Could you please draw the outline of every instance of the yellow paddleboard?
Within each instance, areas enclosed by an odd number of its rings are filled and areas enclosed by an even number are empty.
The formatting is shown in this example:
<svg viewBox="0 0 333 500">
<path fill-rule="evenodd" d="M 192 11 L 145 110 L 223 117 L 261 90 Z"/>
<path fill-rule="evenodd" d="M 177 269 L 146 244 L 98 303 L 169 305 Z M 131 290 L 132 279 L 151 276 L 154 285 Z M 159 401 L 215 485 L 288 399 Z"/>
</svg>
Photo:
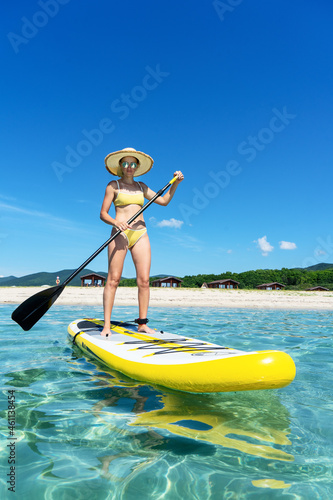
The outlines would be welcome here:
<svg viewBox="0 0 333 500">
<path fill-rule="evenodd" d="M 86 318 L 74 321 L 68 327 L 69 337 L 85 354 L 126 375 L 137 380 L 178 390 L 198 393 L 209 392 L 223 392 L 280 388 L 288 385 L 295 378 L 296 370 L 293 360 L 287 353 L 273 350 L 247 352 L 180 335 L 157 331 L 152 335 L 138 332 L 137 327 L 130 323 L 112 322 L 112 336 L 104 337 L 100 335 L 103 325 L 102 320 Z"/>
</svg>

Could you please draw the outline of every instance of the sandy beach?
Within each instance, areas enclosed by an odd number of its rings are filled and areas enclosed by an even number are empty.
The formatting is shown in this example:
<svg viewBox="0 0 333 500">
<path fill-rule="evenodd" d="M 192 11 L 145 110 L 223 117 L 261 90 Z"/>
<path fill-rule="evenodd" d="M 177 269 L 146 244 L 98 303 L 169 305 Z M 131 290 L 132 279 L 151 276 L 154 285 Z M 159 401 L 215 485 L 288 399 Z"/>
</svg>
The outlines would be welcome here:
<svg viewBox="0 0 333 500">
<path fill-rule="evenodd" d="M 333 291 L 325 292 L 288 291 L 227 290 L 211 289 L 166 288 L 151 288 L 150 307 L 211 307 L 234 308 L 269 309 L 291 309 L 314 310 L 333 310 Z M 67 286 L 54 305 L 102 305 L 103 288 L 84 288 Z M 29 297 L 43 289 L 43 287 L 0 287 L 0 304 L 19 304 Z M 116 296 L 115 305 L 137 306 L 137 287 L 119 287 Z"/>
</svg>

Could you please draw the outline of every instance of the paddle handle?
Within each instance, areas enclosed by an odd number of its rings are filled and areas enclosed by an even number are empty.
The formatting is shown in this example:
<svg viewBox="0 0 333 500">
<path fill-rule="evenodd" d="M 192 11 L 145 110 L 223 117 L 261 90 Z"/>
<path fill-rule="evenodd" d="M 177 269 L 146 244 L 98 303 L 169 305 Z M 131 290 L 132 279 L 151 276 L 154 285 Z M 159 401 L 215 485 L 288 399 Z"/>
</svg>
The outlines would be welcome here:
<svg viewBox="0 0 333 500">
<path fill-rule="evenodd" d="M 77 269 L 63 282 L 62 287 L 64 287 L 79 273 L 100 253 L 107 247 L 109 243 L 115 239 L 122 231 L 120 229 L 113 235 L 94 252 L 81 266 Z M 161 189 L 135 214 L 126 222 L 130 224 L 148 208 L 158 197 L 162 196 L 165 191 L 177 180 L 178 176 L 176 176 Z"/>
</svg>

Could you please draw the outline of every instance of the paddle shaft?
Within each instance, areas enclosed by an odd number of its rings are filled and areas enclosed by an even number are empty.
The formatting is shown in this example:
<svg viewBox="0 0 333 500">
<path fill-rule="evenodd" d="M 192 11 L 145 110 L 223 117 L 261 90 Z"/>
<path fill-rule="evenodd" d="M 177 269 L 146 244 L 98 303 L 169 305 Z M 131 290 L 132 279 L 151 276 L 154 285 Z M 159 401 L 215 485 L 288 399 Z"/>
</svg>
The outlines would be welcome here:
<svg viewBox="0 0 333 500">
<path fill-rule="evenodd" d="M 115 239 L 122 231 L 119 228 L 116 233 L 112 236 L 93 253 L 81 266 L 77 269 L 63 282 L 62 287 L 64 287 L 79 273 L 102 251 L 107 247 L 109 243 Z M 135 214 L 126 222 L 130 224 L 146 210 L 158 197 L 162 196 L 165 191 L 173 184 L 178 177 L 176 175 L 172 180 L 161 189 Z"/>
</svg>

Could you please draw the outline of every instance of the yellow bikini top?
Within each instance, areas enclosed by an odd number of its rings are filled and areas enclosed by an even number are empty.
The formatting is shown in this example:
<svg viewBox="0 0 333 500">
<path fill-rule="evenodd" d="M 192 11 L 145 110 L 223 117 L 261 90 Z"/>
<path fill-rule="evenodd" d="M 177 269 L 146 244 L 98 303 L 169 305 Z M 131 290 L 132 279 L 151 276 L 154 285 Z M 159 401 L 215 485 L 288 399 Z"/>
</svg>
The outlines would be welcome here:
<svg viewBox="0 0 333 500">
<path fill-rule="evenodd" d="M 115 207 L 129 205 L 133 204 L 141 206 L 143 206 L 144 202 L 144 196 L 143 191 L 141 185 L 137 182 L 140 188 L 141 192 L 139 193 L 129 193 L 121 192 L 119 187 L 119 183 L 116 179 L 117 184 L 118 192 L 117 196 L 114 202 Z"/>
</svg>

